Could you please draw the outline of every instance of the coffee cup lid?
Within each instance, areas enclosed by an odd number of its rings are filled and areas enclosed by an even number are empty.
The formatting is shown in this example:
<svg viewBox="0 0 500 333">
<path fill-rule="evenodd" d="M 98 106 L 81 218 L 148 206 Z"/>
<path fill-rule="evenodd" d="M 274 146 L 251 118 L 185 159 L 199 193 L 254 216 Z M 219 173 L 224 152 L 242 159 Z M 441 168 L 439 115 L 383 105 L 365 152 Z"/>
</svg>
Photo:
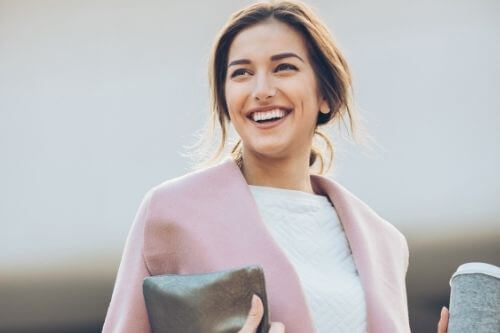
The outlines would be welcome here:
<svg viewBox="0 0 500 333">
<path fill-rule="evenodd" d="M 453 275 L 450 280 L 450 286 L 451 284 L 451 280 L 455 277 L 459 275 L 468 274 L 478 274 L 478 273 L 487 275 L 495 277 L 500 279 L 500 267 L 495 266 L 490 264 L 478 262 L 472 262 L 470 263 L 466 263 L 459 266 L 456 271 Z"/>
</svg>

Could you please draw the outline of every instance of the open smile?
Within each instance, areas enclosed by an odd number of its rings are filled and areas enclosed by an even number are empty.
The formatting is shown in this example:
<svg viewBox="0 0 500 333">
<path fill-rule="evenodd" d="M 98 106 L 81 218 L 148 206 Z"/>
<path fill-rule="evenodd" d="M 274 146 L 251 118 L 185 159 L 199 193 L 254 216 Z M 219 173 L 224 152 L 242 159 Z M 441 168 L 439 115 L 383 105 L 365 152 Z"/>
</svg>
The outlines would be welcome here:
<svg viewBox="0 0 500 333">
<path fill-rule="evenodd" d="M 266 129 L 274 127 L 278 125 L 283 122 L 292 111 L 292 109 L 281 107 L 272 106 L 270 107 L 262 108 L 253 110 L 247 114 L 247 118 L 257 127 L 262 129 Z"/>
</svg>

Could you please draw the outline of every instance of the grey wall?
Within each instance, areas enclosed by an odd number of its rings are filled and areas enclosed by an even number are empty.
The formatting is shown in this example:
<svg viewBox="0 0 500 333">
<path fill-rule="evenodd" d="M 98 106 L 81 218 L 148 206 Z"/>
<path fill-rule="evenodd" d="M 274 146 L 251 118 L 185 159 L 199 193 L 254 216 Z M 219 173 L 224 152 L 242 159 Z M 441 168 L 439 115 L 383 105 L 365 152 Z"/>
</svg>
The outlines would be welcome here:
<svg viewBox="0 0 500 333">
<path fill-rule="evenodd" d="M 206 67 L 211 41 L 230 13 L 244 5 L 245 1 L 192 2 L 140 1 L 4 1 L 0 1 L 0 174 L 0 284 L 0 326 L 11 327 L 82 325 L 102 318 L 127 232 L 143 194 L 152 186 L 188 171 L 188 160 L 182 157 L 183 145 L 193 143 L 193 132 L 202 126 L 208 111 Z M 311 1 L 330 27 L 345 52 L 353 71 L 358 110 L 365 119 L 365 126 L 378 144 L 359 148 L 337 137 L 337 169 L 332 175 L 406 234 L 411 244 L 438 244 L 468 233 L 496 235 L 500 235 L 498 193 L 500 178 L 495 174 L 500 165 L 498 143 L 500 68 L 499 24 L 500 3 L 496 1 Z M 30 290 L 57 290 L 59 281 L 71 290 L 69 280 L 80 277 L 80 289 L 92 290 L 103 299 L 91 298 L 76 307 L 71 297 L 64 301 L 56 297 L 51 307 L 15 297 Z M 19 321 L 19 308 L 25 308 L 32 320 Z M 54 314 L 57 309 L 69 312 L 64 316 Z"/>
</svg>

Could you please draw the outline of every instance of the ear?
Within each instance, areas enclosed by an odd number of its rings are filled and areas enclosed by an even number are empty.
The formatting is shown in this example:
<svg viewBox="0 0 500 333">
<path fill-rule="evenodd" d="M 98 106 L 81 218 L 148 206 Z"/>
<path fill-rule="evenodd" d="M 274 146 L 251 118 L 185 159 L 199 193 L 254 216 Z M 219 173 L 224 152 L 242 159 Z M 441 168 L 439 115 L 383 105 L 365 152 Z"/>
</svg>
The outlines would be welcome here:
<svg viewBox="0 0 500 333">
<path fill-rule="evenodd" d="M 328 114 L 330 111 L 330 109 L 326 100 L 324 99 L 323 98 L 320 104 L 320 112 L 326 114 Z"/>
</svg>

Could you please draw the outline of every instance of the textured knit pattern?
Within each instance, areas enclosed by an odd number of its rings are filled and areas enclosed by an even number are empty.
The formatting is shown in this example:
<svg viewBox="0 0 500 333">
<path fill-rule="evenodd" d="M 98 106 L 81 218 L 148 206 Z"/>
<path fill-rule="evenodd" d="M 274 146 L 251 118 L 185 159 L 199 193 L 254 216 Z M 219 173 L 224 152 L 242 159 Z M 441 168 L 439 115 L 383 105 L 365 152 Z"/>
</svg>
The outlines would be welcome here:
<svg viewBox="0 0 500 333">
<path fill-rule="evenodd" d="M 364 293 L 348 242 L 341 224 L 334 208 L 327 197 L 299 191 L 261 186 L 250 186 L 249 187 L 256 201 L 261 217 L 271 234 L 295 269 L 301 282 L 312 317 L 318 333 L 342 332 L 349 333 L 367 332 L 366 319 L 366 307 Z"/>
</svg>

